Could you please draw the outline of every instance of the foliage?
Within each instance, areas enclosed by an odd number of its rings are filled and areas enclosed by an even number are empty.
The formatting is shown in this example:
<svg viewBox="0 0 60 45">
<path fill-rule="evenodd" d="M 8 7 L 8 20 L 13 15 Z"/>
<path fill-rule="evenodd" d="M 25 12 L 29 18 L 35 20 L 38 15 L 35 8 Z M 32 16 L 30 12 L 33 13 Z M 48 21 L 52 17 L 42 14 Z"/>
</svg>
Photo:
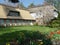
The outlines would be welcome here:
<svg viewBox="0 0 60 45">
<path fill-rule="evenodd" d="M 60 12 L 58 11 L 57 10 L 58 16 L 58 17 L 51 20 L 47 26 L 55 28 L 58 27 L 59 29 L 60 25 Z"/>
<path fill-rule="evenodd" d="M 46 45 L 51 45 L 52 44 L 50 39 L 49 39 L 43 34 L 38 31 L 33 32 L 31 31 L 26 31 L 22 30 L 24 31 L 19 31 L 11 33 L 7 33 L 7 34 L 0 35 L 0 45 L 4 45 L 4 43 L 12 42 L 12 40 L 14 40 L 18 41 L 20 44 L 21 45 L 37 45 L 41 44 Z M 39 42 L 39 40 L 40 40 L 40 41 Z M 13 42 L 14 42 L 15 41 L 13 41 Z"/>
<path fill-rule="evenodd" d="M 23 9 L 27 9 L 26 8 L 23 3 L 22 1 L 19 5 L 19 8 Z"/>
<path fill-rule="evenodd" d="M 32 3 L 27 7 L 30 8 L 31 8 L 35 6 L 34 3 Z"/>
<path fill-rule="evenodd" d="M 38 23 L 35 23 L 34 26 L 38 26 Z"/>
<path fill-rule="evenodd" d="M 57 10 L 58 14 L 58 20 L 60 20 L 60 12 L 58 11 Z"/>
<path fill-rule="evenodd" d="M 51 26 L 54 27 L 60 27 L 60 21 L 58 20 L 54 20 L 53 22 L 52 20 Z"/>
<path fill-rule="evenodd" d="M 56 36 L 59 41 L 60 39 L 60 30 L 56 30 L 58 31 L 50 32 L 50 34 L 49 34 L 51 38 L 56 40 Z"/>
<path fill-rule="evenodd" d="M 16 27 L 7 27 L 3 28 L 5 27 L 0 28 L 0 35 L 2 35 L 6 33 L 10 33 L 23 30 L 34 31 L 39 31 L 43 33 L 49 33 L 50 31 L 54 31 L 58 29 L 59 28 L 53 28 L 40 26 L 20 26 Z"/>
<path fill-rule="evenodd" d="M 60 0 L 45 0 L 45 2 L 47 2 L 52 5 L 54 5 L 60 12 Z"/>
<path fill-rule="evenodd" d="M 46 0 L 44 1 L 50 4 L 55 6 L 58 11 L 55 11 L 59 14 L 58 15 L 57 19 L 56 19 L 52 21 L 51 22 L 49 25 L 51 27 L 60 27 L 60 0 Z"/>
<path fill-rule="evenodd" d="M 36 42 L 33 40 L 34 37 L 38 39 L 41 39 L 41 38 L 39 38 L 40 36 L 38 36 L 39 35 L 42 34 L 42 36 L 44 35 L 44 39 L 43 39 L 43 37 L 42 38 L 43 40 L 42 40 L 43 42 L 40 42 L 40 44 L 43 43 L 43 44 L 52 43 L 47 41 L 48 39 L 46 41 L 46 39 L 44 34 L 46 33 L 48 34 L 50 31 L 54 31 L 57 30 L 57 28 L 41 27 L 41 26 L 19 26 L 19 27 L 6 27 L 4 28 L 2 27 L 2 28 L 0 28 L 0 45 L 5 45 L 5 43 L 8 43 L 12 41 L 12 39 L 17 39 L 17 40 L 20 43 L 24 42 L 24 40 L 28 39 L 28 40 L 31 39 L 32 41 L 30 41 L 31 44 L 33 44 L 34 43 L 35 44 L 35 43 L 39 43 L 38 41 Z M 43 32 L 41 33 L 41 32 Z M 36 35 L 37 35 L 37 36 Z M 49 39 L 50 40 L 50 39 Z M 44 40 L 44 41 L 43 40 Z M 29 41 L 28 42 L 29 42 Z M 46 42 L 47 42 L 47 43 Z"/>
</svg>

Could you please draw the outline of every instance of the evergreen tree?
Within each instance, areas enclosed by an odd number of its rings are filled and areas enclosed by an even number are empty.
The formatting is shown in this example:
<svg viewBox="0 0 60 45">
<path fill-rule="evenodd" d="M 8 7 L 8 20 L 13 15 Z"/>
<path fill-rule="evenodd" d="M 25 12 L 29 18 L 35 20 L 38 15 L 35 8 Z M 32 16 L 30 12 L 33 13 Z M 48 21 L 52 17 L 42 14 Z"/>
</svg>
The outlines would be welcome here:
<svg viewBox="0 0 60 45">
<path fill-rule="evenodd" d="M 35 7 L 34 3 L 32 3 L 27 7 L 30 8 Z"/>
<path fill-rule="evenodd" d="M 19 8 L 23 9 L 27 9 L 26 8 L 23 3 L 22 1 L 19 5 Z"/>
<path fill-rule="evenodd" d="M 56 12 L 58 13 L 58 17 L 52 21 L 51 22 L 51 26 L 54 27 L 60 27 L 60 0 L 45 0 L 45 2 L 50 3 L 48 4 L 54 5 L 57 10 Z"/>
<path fill-rule="evenodd" d="M 58 17 L 52 20 L 51 23 L 51 27 L 58 27 L 60 30 L 60 12 L 58 11 L 57 10 L 58 16 Z"/>
<path fill-rule="evenodd" d="M 60 0 L 46 0 L 44 1 L 50 4 L 55 6 L 58 11 L 60 11 Z"/>
</svg>

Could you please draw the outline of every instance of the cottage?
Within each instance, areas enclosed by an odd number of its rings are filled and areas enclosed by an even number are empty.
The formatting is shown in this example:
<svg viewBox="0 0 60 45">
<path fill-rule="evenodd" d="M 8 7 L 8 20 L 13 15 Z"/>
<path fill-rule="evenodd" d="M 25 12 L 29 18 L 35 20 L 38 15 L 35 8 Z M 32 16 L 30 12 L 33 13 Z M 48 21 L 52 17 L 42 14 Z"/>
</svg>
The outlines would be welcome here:
<svg viewBox="0 0 60 45">
<path fill-rule="evenodd" d="M 36 21 L 35 20 L 30 14 L 29 11 L 24 10 L 20 9 L 16 4 L 15 6 L 16 3 L 15 2 L 11 5 L 7 5 L 12 2 L 9 2 L 9 0 L 7 0 L 5 1 L 10 3 L 1 4 L 0 5 L 0 26 L 12 26 L 25 25 L 34 25 L 32 24 Z M 14 5 L 14 6 L 13 7 L 13 5 Z"/>
</svg>

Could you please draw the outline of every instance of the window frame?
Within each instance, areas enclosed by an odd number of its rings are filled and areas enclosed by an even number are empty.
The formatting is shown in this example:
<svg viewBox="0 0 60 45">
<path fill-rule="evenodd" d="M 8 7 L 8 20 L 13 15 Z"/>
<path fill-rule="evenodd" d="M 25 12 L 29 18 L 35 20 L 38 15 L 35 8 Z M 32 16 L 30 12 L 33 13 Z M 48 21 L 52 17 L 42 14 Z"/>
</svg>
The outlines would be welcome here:
<svg viewBox="0 0 60 45">
<path fill-rule="evenodd" d="M 19 17 L 20 16 L 20 12 L 18 11 L 14 11 L 10 10 L 7 16 Z M 11 15 L 14 14 L 15 14 L 15 15 Z M 16 15 L 16 14 L 17 14 L 18 15 Z"/>
</svg>

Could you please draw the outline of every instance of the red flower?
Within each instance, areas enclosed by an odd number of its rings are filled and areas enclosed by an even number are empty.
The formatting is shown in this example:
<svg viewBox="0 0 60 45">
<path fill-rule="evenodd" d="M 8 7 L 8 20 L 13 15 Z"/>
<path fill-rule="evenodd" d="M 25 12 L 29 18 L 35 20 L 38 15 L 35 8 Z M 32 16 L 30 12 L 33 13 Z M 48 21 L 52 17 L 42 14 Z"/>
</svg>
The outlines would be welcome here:
<svg viewBox="0 0 60 45">
<path fill-rule="evenodd" d="M 54 33 L 55 32 L 50 32 L 50 35 L 53 35 Z"/>
<path fill-rule="evenodd" d="M 58 29 L 57 34 L 60 34 L 60 30 L 59 31 Z"/>
<path fill-rule="evenodd" d="M 52 37 L 55 33 L 54 32 L 50 32 L 50 38 L 52 38 Z"/>
</svg>

